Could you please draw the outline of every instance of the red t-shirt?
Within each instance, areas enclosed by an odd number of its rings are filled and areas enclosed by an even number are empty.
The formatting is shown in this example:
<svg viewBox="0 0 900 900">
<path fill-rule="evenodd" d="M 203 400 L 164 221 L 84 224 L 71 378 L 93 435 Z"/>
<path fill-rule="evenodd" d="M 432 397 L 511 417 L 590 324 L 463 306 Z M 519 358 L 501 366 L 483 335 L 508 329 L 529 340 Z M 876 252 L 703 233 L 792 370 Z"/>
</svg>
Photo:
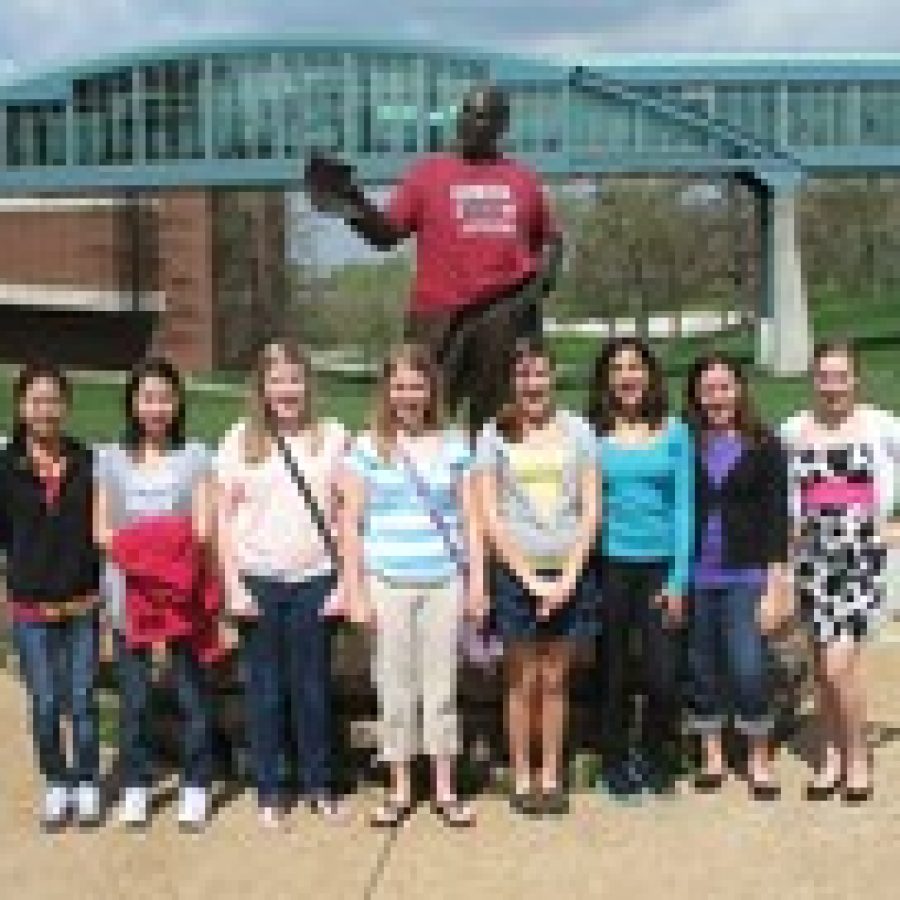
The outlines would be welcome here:
<svg viewBox="0 0 900 900">
<path fill-rule="evenodd" d="M 416 311 L 445 310 L 478 303 L 534 274 L 538 266 L 543 245 L 557 231 L 548 200 L 536 174 L 512 159 L 501 157 L 495 160 L 472 162 L 455 155 L 435 154 L 414 165 L 393 193 L 386 215 L 398 230 L 414 232 L 417 236 L 416 273 L 411 306 Z"/>
</svg>

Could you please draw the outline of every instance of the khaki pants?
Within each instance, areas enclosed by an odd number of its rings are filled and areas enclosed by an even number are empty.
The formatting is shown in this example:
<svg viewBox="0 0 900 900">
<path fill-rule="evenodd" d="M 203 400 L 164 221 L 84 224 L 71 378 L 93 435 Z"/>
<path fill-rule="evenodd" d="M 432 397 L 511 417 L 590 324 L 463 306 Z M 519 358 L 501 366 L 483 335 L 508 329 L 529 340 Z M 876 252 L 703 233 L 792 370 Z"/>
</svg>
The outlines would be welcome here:
<svg viewBox="0 0 900 900">
<path fill-rule="evenodd" d="M 435 587 L 399 586 L 373 577 L 369 589 L 376 616 L 374 674 L 380 710 L 381 754 L 384 762 L 406 762 L 421 752 L 431 756 L 454 756 L 459 752 L 457 698 L 458 647 L 461 615 L 461 588 L 457 580 Z M 421 704 L 421 729 L 418 723 Z"/>
<path fill-rule="evenodd" d="M 469 424 L 473 433 L 477 433 L 486 422 L 494 417 L 509 397 L 509 370 L 517 338 L 524 336 L 537 336 L 540 332 L 540 313 L 537 304 L 527 303 L 521 306 L 490 313 L 483 323 L 477 321 L 478 312 L 460 331 L 452 352 L 444 352 L 443 373 L 446 406 L 452 416 L 457 412 L 459 404 L 465 399 L 469 399 Z M 457 312 L 428 312 L 410 311 L 407 316 L 406 335 L 408 340 L 424 344 L 436 355 L 444 351 L 447 337 L 457 319 Z"/>
</svg>

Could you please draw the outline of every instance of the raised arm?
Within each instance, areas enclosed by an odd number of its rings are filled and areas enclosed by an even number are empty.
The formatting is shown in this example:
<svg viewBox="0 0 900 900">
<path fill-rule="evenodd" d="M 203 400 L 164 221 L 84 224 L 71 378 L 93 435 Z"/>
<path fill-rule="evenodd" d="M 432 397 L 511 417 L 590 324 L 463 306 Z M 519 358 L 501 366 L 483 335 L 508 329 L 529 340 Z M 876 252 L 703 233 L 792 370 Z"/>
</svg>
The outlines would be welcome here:
<svg viewBox="0 0 900 900">
<path fill-rule="evenodd" d="M 304 175 L 304 183 L 311 203 L 316 210 L 339 217 L 357 234 L 378 250 L 391 250 L 411 234 L 412 228 L 403 228 L 371 201 L 354 181 L 351 166 L 314 152 L 308 160 Z"/>
</svg>

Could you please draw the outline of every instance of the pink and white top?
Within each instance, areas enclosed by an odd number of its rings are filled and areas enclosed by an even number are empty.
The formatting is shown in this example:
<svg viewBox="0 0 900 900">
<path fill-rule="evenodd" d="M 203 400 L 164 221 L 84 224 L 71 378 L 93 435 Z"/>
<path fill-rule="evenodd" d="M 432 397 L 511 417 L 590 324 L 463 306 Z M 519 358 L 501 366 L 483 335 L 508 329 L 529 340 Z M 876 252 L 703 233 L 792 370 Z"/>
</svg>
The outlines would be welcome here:
<svg viewBox="0 0 900 900">
<path fill-rule="evenodd" d="M 221 441 L 214 462 L 214 469 L 220 488 L 220 513 L 229 529 L 235 564 L 240 573 L 273 578 L 294 583 L 331 573 L 333 565 L 314 521 L 277 448 L 260 464 L 247 463 L 244 452 L 245 422 L 236 424 Z M 287 443 L 297 465 L 305 477 L 326 520 L 332 522 L 334 509 L 334 480 L 347 445 L 347 432 L 341 423 L 329 420 L 320 424 L 318 438 L 306 433 L 288 438 Z"/>
<path fill-rule="evenodd" d="M 832 435 L 819 428 L 812 412 L 803 410 L 784 422 L 780 430 L 781 436 L 791 451 L 795 453 L 813 445 L 845 444 L 849 441 L 864 443 L 872 448 L 874 479 L 860 480 L 832 477 L 811 482 L 805 486 L 792 479 L 791 496 L 791 510 L 794 520 L 799 520 L 804 509 L 828 507 L 856 508 L 873 512 L 877 520 L 883 521 L 894 515 L 898 497 L 897 480 L 900 473 L 900 419 L 893 413 L 860 403 L 845 424 Z"/>
<path fill-rule="evenodd" d="M 826 480 L 805 482 L 800 487 L 801 494 L 800 501 L 804 509 L 831 507 L 852 507 L 875 513 L 877 506 L 877 500 L 874 480 L 856 481 L 845 476 L 834 476 Z"/>
</svg>

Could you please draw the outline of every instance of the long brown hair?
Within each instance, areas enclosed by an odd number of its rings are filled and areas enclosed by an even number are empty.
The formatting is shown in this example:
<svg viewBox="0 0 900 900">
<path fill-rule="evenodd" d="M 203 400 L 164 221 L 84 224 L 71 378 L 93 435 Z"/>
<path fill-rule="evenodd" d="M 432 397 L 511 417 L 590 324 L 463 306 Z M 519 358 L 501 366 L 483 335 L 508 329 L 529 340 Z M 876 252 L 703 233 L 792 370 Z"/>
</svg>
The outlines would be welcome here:
<svg viewBox="0 0 900 900">
<path fill-rule="evenodd" d="M 71 405 L 72 393 L 71 384 L 64 372 L 54 365 L 47 363 L 33 363 L 23 367 L 19 372 L 13 386 L 12 395 L 12 426 L 11 443 L 17 447 L 24 449 L 27 431 L 27 427 L 22 416 L 22 406 L 26 395 L 34 383 L 41 380 L 46 380 L 54 383 L 66 408 Z"/>
<path fill-rule="evenodd" d="M 159 357 L 150 357 L 136 364 L 129 374 L 125 390 L 125 428 L 123 438 L 123 443 L 132 457 L 136 458 L 144 439 L 144 427 L 141 423 L 137 414 L 137 399 L 144 382 L 150 379 L 157 379 L 168 384 L 175 399 L 175 407 L 172 420 L 167 428 L 166 441 L 169 450 L 179 450 L 185 444 L 186 416 L 186 394 L 184 380 L 177 367 L 169 360 Z"/>
<path fill-rule="evenodd" d="M 550 363 L 551 369 L 554 368 L 554 361 L 548 347 L 539 336 L 525 336 L 516 340 L 509 362 L 507 372 L 507 383 L 514 394 L 514 379 L 516 370 L 522 361 L 529 359 L 544 359 Z M 518 442 L 522 440 L 524 433 L 524 417 L 514 395 L 507 403 L 502 406 L 496 417 L 497 430 L 507 441 Z"/>
<path fill-rule="evenodd" d="M 614 430 L 616 417 L 619 411 L 611 383 L 612 365 L 618 355 L 625 350 L 632 350 L 639 355 L 648 374 L 648 384 L 642 400 L 641 419 L 652 428 L 657 430 L 663 423 L 669 410 L 664 374 L 658 359 L 646 342 L 636 337 L 623 337 L 607 341 L 596 360 L 590 385 L 587 417 L 600 436 Z"/>
<path fill-rule="evenodd" d="M 689 370 L 686 383 L 686 395 L 684 418 L 696 436 L 701 437 L 708 429 L 706 418 L 700 398 L 700 387 L 703 376 L 711 369 L 718 366 L 727 369 L 738 385 L 738 396 L 736 406 L 736 428 L 744 438 L 754 443 L 762 441 L 768 433 L 759 416 L 753 401 L 748 380 L 739 362 L 723 353 L 711 353 L 696 359 Z"/>
<path fill-rule="evenodd" d="M 429 399 L 425 414 L 425 428 L 433 432 L 443 427 L 443 387 L 441 373 L 433 354 L 425 345 L 417 343 L 404 343 L 390 350 L 383 363 L 378 383 L 376 387 L 370 421 L 370 427 L 379 457 L 385 461 L 391 459 L 396 443 L 397 432 L 390 406 L 390 383 L 397 369 L 402 365 L 424 376 L 429 386 Z"/>
<path fill-rule="evenodd" d="M 258 464 L 267 459 L 271 452 L 273 443 L 273 426 L 271 414 L 265 399 L 265 381 L 272 367 L 278 363 L 286 363 L 300 367 L 304 384 L 303 405 L 298 424 L 301 429 L 314 428 L 316 391 L 315 386 L 315 375 L 310 356 L 306 348 L 291 340 L 279 338 L 266 343 L 257 355 L 248 379 L 247 402 L 247 423 L 243 440 L 243 453 L 245 461 L 251 464 Z M 314 429 L 314 443 L 319 441 L 318 429 Z"/>
</svg>

